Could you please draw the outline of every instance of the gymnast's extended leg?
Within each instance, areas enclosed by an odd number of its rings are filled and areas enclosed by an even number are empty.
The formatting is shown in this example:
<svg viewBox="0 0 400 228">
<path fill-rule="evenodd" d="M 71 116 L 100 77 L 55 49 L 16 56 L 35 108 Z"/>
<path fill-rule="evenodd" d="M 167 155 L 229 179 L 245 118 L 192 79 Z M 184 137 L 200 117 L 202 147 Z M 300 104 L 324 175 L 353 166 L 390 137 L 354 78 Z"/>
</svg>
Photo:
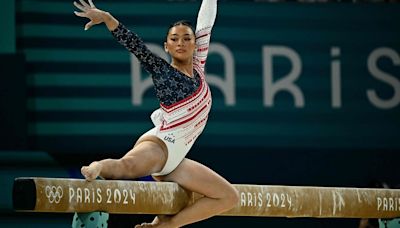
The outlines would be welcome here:
<svg viewBox="0 0 400 228">
<path fill-rule="evenodd" d="M 158 141 L 158 138 L 150 136 L 146 136 L 139 139 L 135 146 L 120 159 L 107 159 L 92 162 L 89 166 L 82 166 L 81 171 L 85 178 L 90 181 L 95 179 L 100 176 L 106 179 L 134 179 L 140 177 L 147 176 L 160 171 L 164 166 L 167 159 L 167 150 L 164 143 Z"/>
</svg>

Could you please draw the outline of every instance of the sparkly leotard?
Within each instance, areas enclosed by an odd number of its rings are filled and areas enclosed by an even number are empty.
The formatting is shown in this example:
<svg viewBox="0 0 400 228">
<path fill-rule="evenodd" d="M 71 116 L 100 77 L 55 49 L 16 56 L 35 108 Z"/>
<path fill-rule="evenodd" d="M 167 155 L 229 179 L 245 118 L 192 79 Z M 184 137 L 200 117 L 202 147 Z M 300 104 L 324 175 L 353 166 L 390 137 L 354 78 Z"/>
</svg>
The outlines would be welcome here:
<svg viewBox="0 0 400 228">
<path fill-rule="evenodd" d="M 193 62 L 194 78 L 189 77 L 173 67 L 163 59 L 151 52 L 137 35 L 129 30 L 121 23 L 118 26 L 112 33 L 115 38 L 139 59 L 143 68 L 151 75 L 161 107 L 155 111 L 150 115 L 155 127 L 143 135 L 153 135 L 159 138 L 166 144 L 168 151 L 168 159 L 162 171 L 152 175 L 165 175 L 173 171 L 184 158 L 200 134 L 202 133 L 207 121 L 212 102 L 210 90 L 205 78 L 205 74 L 204 69 L 206 61 L 210 39 L 211 31 L 216 16 L 217 0 L 203 0 L 199 13 L 197 21 L 196 38 L 197 49 L 193 58 Z"/>
</svg>

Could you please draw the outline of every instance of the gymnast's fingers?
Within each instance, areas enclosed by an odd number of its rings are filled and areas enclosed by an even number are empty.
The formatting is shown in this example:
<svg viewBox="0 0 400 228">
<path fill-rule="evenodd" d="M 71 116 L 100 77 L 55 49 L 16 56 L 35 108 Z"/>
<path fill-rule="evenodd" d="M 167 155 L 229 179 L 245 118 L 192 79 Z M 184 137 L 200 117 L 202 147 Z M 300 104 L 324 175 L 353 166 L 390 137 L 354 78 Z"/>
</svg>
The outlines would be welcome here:
<svg viewBox="0 0 400 228">
<path fill-rule="evenodd" d="M 83 6 L 78 3 L 74 1 L 73 4 L 79 9 L 84 12 L 86 11 Z"/>
<path fill-rule="evenodd" d="M 88 0 L 89 3 L 92 8 L 96 8 L 96 7 L 93 2 L 92 0 Z"/>
<path fill-rule="evenodd" d="M 90 8 L 92 7 L 83 0 L 79 0 L 82 5 L 86 8 Z"/>
<path fill-rule="evenodd" d="M 74 13 L 76 16 L 83 17 L 87 18 L 86 14 L 82 12 L 73 11 L 75 12 Z"/>
</svg>

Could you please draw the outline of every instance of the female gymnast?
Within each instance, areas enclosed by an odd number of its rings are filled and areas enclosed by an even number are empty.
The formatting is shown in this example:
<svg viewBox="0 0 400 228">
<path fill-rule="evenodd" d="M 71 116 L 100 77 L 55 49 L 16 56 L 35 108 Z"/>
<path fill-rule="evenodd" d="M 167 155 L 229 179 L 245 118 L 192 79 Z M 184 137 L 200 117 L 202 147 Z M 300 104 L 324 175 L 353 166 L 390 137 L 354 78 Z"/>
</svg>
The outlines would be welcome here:
<svg viewBox="0 0 400 228">
<path fill-rule="evenodd" d="M 208 52 L 211 32 L 217 13 L 217 0 L 203 0 L 198 13 L 195 33 L 187 21 L 178 21 L 170 26 L 164 44 L 165 51 L 171 56 L 171 63 L 167 62 L 150 51 L 139 37 L 133 32 L 128 29 L 108 12 L 96 8 L 92 1 L 79 0 L 73 4 L 82 12 L 74 12 L 77 16 L 91 19 L 85 26 L 85 31 L 94 25 L 104 23 L 117 41 L 123 45 L 138 58 L 142 66 L 152 77 L 160 107 L 152 113 L 151 117 L 154 127 L 139 138 L 133 148 L 120 159 L 107 159 L 92 162 L 89 166 L 83 166 L 80 171 L 89 182 L 99 176 L 109 179 L 134 178 L 151 175 L 158 181 L 168 181 L 175 182 L 187 190 L 199 193 L 205 196 L 173 216 L 158 216 L 150 223 L 144 223 L 134 227 L 179 227 L 209 218 L 232 208 L 238 203 L 239 198 L 237 190 L 225 179 L 209 168 L 185 157 L 188 152 L 205 127 L 211 107 L 211 95 L 209 87 L 205 79 L 204 69 Z"/>
</svg>

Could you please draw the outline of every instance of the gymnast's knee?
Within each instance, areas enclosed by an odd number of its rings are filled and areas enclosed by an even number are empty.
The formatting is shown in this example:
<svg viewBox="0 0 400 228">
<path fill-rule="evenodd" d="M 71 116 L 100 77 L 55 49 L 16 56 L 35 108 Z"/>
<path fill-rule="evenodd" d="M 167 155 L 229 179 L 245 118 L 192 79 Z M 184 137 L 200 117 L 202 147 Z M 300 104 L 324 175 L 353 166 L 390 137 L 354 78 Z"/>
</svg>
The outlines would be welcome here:
<svg viewBox="0 0 400 228">
<path fill-rule="evenodd" d="M 226 208 L 226 210 L 228 210 L 236 206 L 239 202 L 240 198 L 238 190 L 233 186 L 231 184 L 230 187 L 226 190 L 223 198 L 222 199 L 224 203 L 223 203 Z"/>
</svg>

